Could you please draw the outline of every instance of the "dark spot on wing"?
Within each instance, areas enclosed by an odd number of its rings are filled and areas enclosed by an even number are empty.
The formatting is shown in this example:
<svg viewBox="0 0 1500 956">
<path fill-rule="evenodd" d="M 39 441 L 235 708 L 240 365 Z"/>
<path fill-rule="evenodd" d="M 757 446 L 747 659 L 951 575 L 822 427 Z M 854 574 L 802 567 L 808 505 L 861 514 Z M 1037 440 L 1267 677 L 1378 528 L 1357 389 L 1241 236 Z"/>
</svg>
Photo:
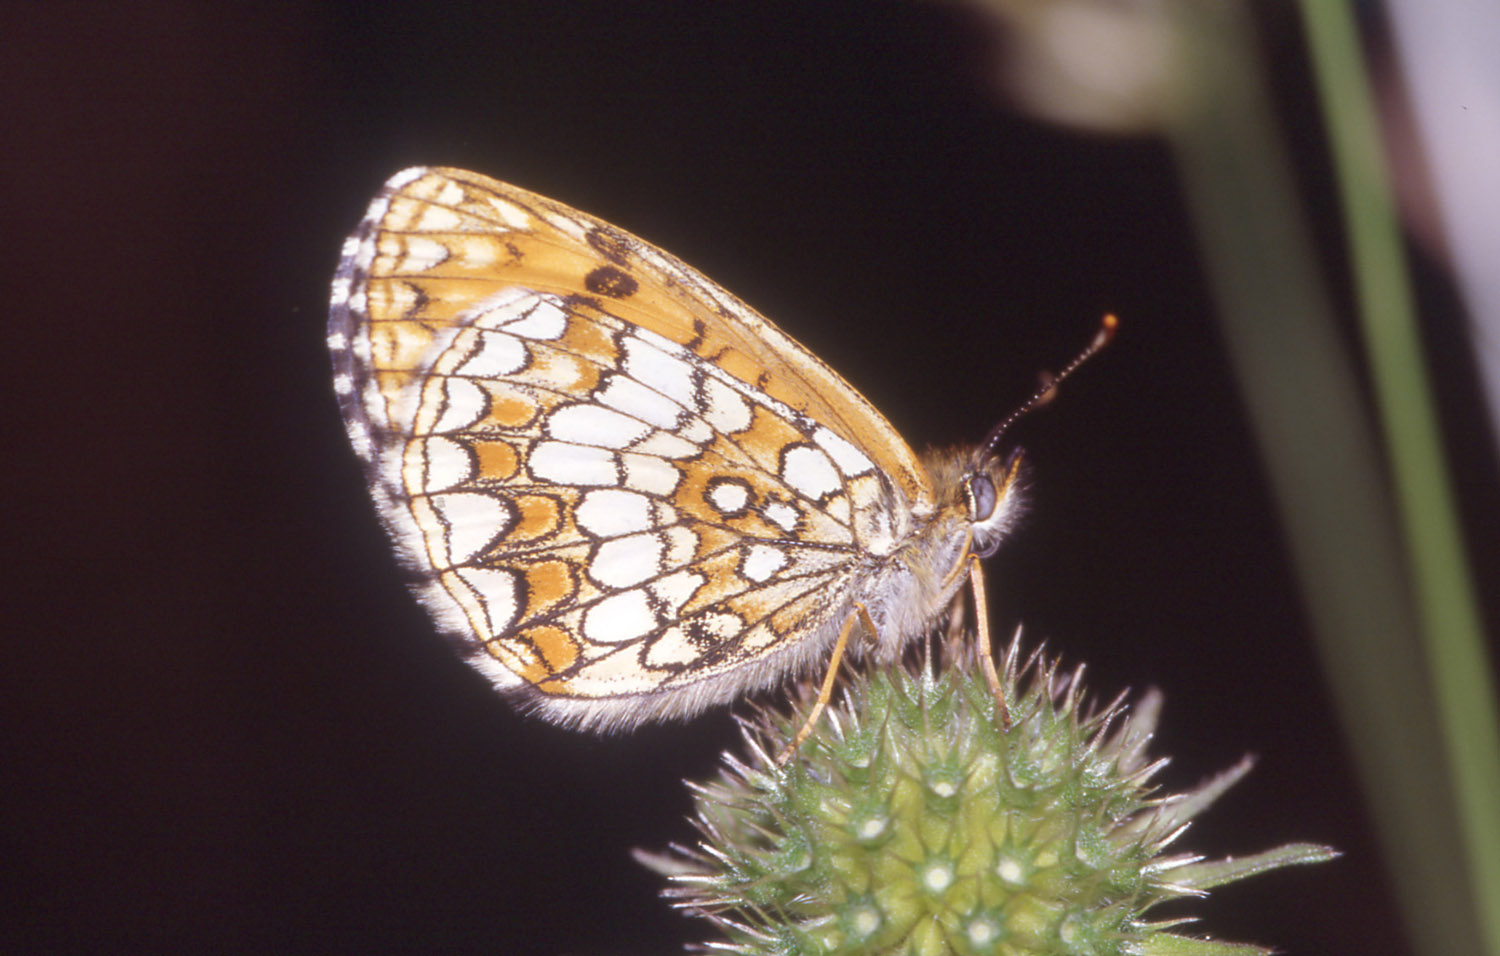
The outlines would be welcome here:
<svg viewBox="0 0 1500 956">
<path fill-rule="evenodd" d="M 602 228 L 595 228 L 586 235 L 586 240 L 590 246 L 604 258 L 621 266 L 627 265 L 630 248 L 629 243 L 619 234 L 613 231 Z"/>
<path fill-rule="evenodd" d="M 591 293 L 615 299 L 627 298 L 637 291 L 639 285 L 633 277 L 612 266 L 602 266 L 587 274 L 584 280 L 585 288 Z"/>
</svg>

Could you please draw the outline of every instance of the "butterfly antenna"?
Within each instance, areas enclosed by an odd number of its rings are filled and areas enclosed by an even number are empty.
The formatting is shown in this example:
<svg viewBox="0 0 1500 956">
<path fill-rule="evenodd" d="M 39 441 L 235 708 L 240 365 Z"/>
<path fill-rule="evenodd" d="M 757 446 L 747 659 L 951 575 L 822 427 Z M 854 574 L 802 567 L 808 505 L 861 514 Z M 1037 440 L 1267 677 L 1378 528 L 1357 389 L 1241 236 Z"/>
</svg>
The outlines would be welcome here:
<svg viewBox="0 0 1500 956">
<path fill-rule="evenodd" d="M 993 428 L 982 445 L 982 457 L 986 457 L 993 453 L 1000 439 L 1016 421 L 1050 398 L 1059 384 L 1070 376 L 1084 363 L 1109 344 L 1114 337 L 1119 323 L 1115 314 L 1106 314 L 1103 318 L 1098 332 L 1088 345 L 1054 376 L 1050 376 L 1043 386 L 1014 411 Z"/>
</svg>

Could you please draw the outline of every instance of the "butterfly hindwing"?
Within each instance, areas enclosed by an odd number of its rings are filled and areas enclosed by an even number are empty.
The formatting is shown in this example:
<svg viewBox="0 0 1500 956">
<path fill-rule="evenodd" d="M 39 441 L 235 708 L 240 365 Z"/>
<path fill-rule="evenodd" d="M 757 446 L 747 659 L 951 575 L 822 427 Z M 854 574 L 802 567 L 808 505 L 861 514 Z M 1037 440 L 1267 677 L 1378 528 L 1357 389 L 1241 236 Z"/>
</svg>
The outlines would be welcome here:
<svg viewBox="0 0 1500 956">
<path fill-rule="evenodd" d="M 329 339 L 336 363 L 336 385 L 354 446 L 366 462 L 373 497 L 406 562 L 421 579 L 419 595 L 443 628 L 471 642 L 479 666 L 503 685 L 519 688 L 551 716 L 583 723 L 622 724 L 691 710 L 771 682 L 819 657 L 848 612 L 848 593 L 861 559 L 890 552 L 931 498 L 924 470 L 887 422 L 837 375 L 747 307 L 666 253 L 576 210 L 470 172 L 414 168 L 391 179 L 348 244 L 335 281 Z"/>
</svg>

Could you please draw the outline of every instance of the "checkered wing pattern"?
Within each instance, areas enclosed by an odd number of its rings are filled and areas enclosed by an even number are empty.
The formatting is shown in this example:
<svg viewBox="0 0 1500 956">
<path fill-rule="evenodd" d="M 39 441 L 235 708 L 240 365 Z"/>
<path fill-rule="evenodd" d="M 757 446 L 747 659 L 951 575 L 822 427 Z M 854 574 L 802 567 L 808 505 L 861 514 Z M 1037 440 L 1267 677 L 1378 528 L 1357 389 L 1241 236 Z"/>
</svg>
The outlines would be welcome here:
<svg viewBox="0 0 1500 956">
<path fill-rule="evenodd" d="M 894 429 L 843 379 L 753 311 L 686 265 L 634 236 L 559 203 L 474 173 L 416 167 L 391 178 L 347 242 L 333 288 L 329 334 L 337 390 L 352 443 L 366 464 L 371 493 L 428 609 L 444 630 L 461 638 L 477 667 L 555 720 L 603 728 L 692 713 L 823 661 L 863 575 L 889 557 L 934 504 L 926 471 Z"/>
</svg>

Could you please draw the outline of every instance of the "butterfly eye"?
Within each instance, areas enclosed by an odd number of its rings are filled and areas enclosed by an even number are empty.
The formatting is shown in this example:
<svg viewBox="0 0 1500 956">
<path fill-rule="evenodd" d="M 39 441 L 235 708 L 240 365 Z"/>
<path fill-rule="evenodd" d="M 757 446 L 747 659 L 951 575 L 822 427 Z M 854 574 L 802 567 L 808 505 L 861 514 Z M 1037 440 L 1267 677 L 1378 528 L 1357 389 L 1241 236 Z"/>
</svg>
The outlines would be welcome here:
<svg viewBox="0 0 1500 956">
<path fill-rule="evenodd" d="M 971 513 L 971 521 L 978 523 L 987 521 L 993 514 L 997 499 L 996 489 L 992 480 L 986 474 L 976 474 L 969 479 L 968 490 Z"/>
</svg>

